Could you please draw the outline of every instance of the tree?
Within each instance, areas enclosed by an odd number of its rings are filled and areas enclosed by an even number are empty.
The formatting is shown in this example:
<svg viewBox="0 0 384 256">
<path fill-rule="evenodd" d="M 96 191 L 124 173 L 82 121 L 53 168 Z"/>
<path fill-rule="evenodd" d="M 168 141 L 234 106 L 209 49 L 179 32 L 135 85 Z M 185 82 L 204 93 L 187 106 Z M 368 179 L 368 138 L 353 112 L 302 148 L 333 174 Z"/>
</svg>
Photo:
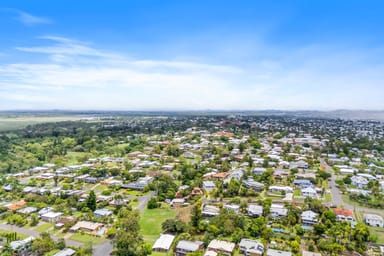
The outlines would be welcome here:
<svg viewBox="0 0 384 256">
<path fill-rule="evenodd" d="M 191 220 L 190 222 L 191 226 L 197 228 L 201 219 L 202 219 L 201 203 L 199 200 L 194 207 L 193 207 L 191 215 Z"/>
<path fill-rule="evenodd" d="M 167 219 L 162 223 L 162 227 L 163 231 L 173 233 L 181 233 L 186 232 L 187 229 L 187 225 L 182 221 L 181 220 Z"/>
<path fill-rule="evenodd" d="M 156 197 L 152 197 L 148 202 L 147 207 L 149 209 L 154 209 L 159 207 L 159 202 L 158 204 L 157 199 Z"/>
<path fill-rule="evenodd" d="M 30 225 L 32 226 L 36 226 L 39 222 L 39 220 L 37 214 L 36 215 L 35 213 L 31 215 L 31 221 Z"/>
<path fill-rule="evenodd" d="M 59 238 L 57 242 L 56 241 L 56 245 L 55 247 L 60 250 L 63 250 L 66 246 L 66 244 L 64 238 Z"/>
<path fill-rule="evenodd" d="M 54 249 L 55 248 L 55 244 L 53 240 L 47 232 L 43 232 L 45 233 L 41 233 L 40 237 L 36 239 L 32 242 L 32 248 L 34 252 L 38 255 L 43 255 L 48 252 Z"/>
<path fill-rule="evenodd" d="M 91 190 L 86 202 L 86 205 L 90 210 L 95 211 L 97 207 L 96 198 L 96 196 L 93 190 Z"/>
<path fill-rule="evenodd" d="M 113 241 L 114 248 L 113 255 L 122 256 L 145 256 L 151 254 L 151 249 L 144 241 L 142 237 L 139 233 L 140 229 L 139 222 L 139 215 L 138 211 L 130 211 L 125 208 L 121 208 L 118 213 L 118 220 L 116 226 L 117 231 Z"/>
</svg>

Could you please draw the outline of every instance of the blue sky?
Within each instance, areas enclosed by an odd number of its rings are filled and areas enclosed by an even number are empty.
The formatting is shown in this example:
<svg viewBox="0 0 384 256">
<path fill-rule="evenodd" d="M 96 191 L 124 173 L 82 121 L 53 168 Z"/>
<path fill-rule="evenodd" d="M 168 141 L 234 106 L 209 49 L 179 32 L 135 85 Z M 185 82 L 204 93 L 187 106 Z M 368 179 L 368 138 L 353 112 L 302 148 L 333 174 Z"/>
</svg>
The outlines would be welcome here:
<svg viewBox="0 0 384 256">
<path fill-rule="evenodd" d="M 49 0 L 2 0 L 0 5 L 0 109 L 75 109 L 142 110 L 203 110 L 208 109 L 235 110 L 285 109 L 290 110 L 313 109 L 325 110 L 340 109 L 384 109 L 384 38 L 382 13 L 384 1 L 332 1 L 322 0 L 304 1 L 184 0 L 165 1 L 132 0 L 128 1 L 118 0 L 101 1 Z"/>
</svg>

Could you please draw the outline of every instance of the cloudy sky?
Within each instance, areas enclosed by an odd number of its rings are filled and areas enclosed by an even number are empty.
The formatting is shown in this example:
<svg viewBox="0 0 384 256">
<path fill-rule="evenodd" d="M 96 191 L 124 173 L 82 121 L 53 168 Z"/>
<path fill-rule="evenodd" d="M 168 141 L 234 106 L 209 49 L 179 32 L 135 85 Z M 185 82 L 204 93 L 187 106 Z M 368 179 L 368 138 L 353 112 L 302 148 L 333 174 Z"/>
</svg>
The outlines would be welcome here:
<svg viewBox="0 0 384 256">
<path fill-rule="evenodd" d="M 336 109 L 373 109 L 384 110 L 384 22 L 382 15 L 384 1 L 326 0 L 301 1 L 189 0 L 129 0 L 88 1 L 70 0 L 1 0 L 0 8 L 0 110 L 22 109 L 121 110 L 245 110 L 278 109 L 296 110 L 307 109 L 331 110 Z"/>
</svg>

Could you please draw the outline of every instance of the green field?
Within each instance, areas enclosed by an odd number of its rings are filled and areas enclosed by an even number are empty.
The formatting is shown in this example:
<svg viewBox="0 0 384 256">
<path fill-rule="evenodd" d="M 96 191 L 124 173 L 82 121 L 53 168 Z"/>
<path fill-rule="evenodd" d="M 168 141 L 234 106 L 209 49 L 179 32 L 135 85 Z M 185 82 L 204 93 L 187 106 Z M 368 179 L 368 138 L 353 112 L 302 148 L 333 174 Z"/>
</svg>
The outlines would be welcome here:
<svg viewBox="0 0 384 256">
<path fill-rule="evenodd" d="M 74 121 L 78 120 L 82 117 L 80 116 L 69 116 L 71 115 L 65 116 L 39 116 L 28 115 L 24 116 L 0 116 L 0 131 L 12 130 L 19 129 L 26 127 L 26 126 L 41 123 L 55 122 L 68 121 Z"/>
<path fill-rule="evenodd" d="M 161 224 L 167 219 L 169 219 L 174 218 L 176 214 L 175 210 L 167 209 L 146 209 L 141 213 L 140 220 L 141 234 L 142 234 L 145 240 L 145 241 L 153 243 L 159 236 L 162 232 Z"/>
<path fill-rule="evenodd" d="M 35 230 L 41 233 L 41 232 L 45 232 L 50 230 L 50 229 L 54 227 L 54 224 L 50 223 L 44 223 L 40 225 L 33 229 Z"/>
<path fill-rule="evenodd" d="M 94 244 L 98 244 L 103 242 L 106 241 L 105 239 L 98 237 L 86 234 L 75 233 L 75 234 L 70 237 L 70 239 L 76 241 L 84 243 L 90 242 L 90 241 Z"/>
<path fill-rule="evenodd" d="M 378 239 L 376 243 L 380 244 L 384 244 L 384 228 L 374 227 L 368 226 L 371 233 L 376 235 Z"/>
</svg>

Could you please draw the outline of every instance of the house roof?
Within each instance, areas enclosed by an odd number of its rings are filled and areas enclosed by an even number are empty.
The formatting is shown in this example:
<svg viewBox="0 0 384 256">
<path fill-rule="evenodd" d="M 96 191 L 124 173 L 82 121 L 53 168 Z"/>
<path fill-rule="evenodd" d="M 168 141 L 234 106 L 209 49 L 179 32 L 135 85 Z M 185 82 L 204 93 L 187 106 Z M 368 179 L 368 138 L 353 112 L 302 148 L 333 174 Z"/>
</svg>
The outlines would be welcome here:
<svg viewBox="0 0 384 256">
<path fill-rule="evenodd" d="M 161 234 L 160 236 L 155 242 L 152 248 L 155 249 L 160 249 L 169 250 L 172 244 L 175 237 L 174 235 L 166 234 Z"/>
<path fill-rule="evenodd" d="M 333 211 L 336 215 L 349 216 L 353 217 L 353 211 L 351 210 L 339 208 L 334 208 Z"/>
<path fill-rule="evenodd" d="M 364 214 L 363 217 L 364 220 L 368 219 L 369 220 L 374 220 L 383 221 L 383 217 L 380 216 L 375 214 Z"/>
<path fill-rule="evenodd" d="M 62 250 L 53 255 L 54 256 L 71 256 L 75 254 L 77 252 L 70 248 L 66 248 Z"/>
<path fill-rule="evenodd" d="M 64 213 L 58 212 L 50 211 L 42 215 L 42 217 L 49 218 L 55 218 L 60 216 Z"/>
<path fill-rule="evenodd" d="M 268 249 L 267 252 L 267 256 L 291 256 L 292 254 L 291 252 L 278 250 L 272 249 Z"/>
<path fill-rule="evenodd" d="M 180 240 L 176 247 L 176 248 L 181 249 L 188 251 L 195 251 L 199 250 L 200 246 L 204 243 L 203 242 L 197 241 L 193 241 L 195 242 L 184 240 Z"/>
<path fill-rule="evenodd" d="M 219 240 L 214 239 L 214 240 L 211 241 L 208 246 L 208 250 L 210 249 L 223 251 L 228 252 L 233 252 L 234 248 L 235 248 L 235 244 L 230 242 Z"/>
</svg>

